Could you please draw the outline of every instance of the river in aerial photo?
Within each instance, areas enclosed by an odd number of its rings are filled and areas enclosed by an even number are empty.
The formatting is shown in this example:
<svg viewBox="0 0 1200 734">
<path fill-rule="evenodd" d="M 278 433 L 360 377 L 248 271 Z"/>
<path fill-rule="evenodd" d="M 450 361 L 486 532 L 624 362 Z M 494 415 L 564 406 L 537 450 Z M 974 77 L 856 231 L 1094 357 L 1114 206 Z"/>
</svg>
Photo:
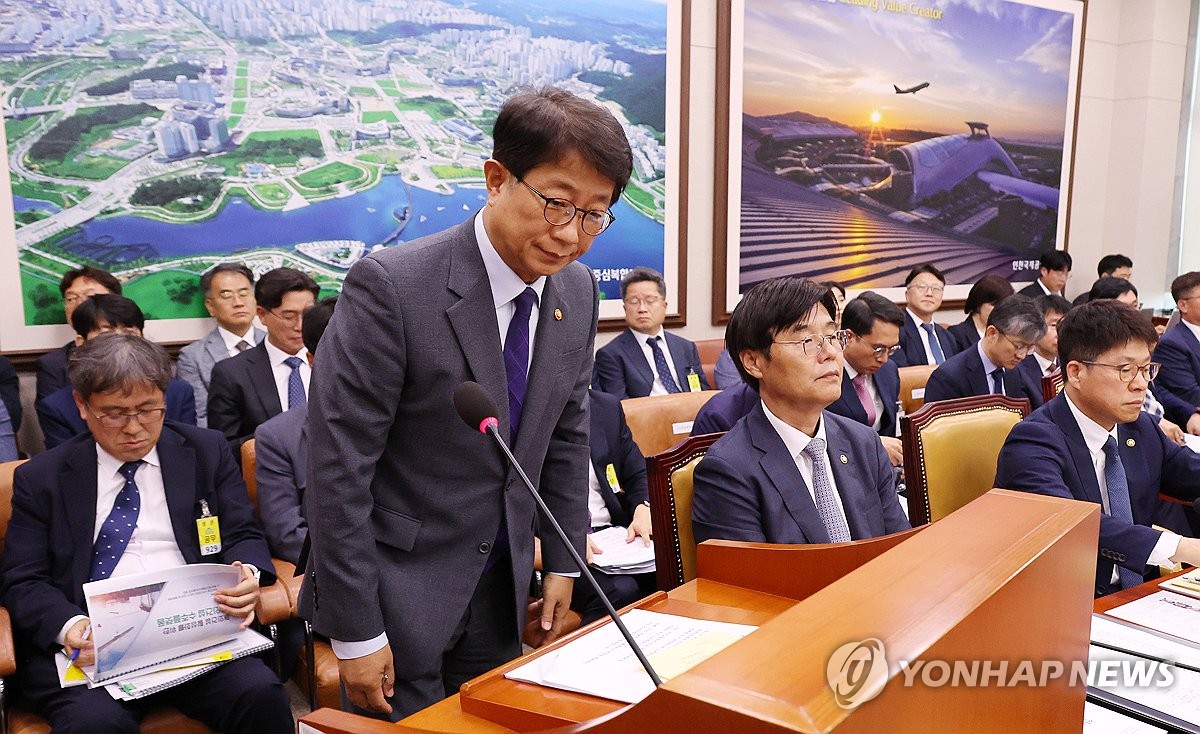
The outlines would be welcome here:
<svg viewBox="0 0 1200 734">
<path fill-rule="evenodd" d="M 231 198 L 216 217 L 196 223 L 167 223 L 132 215 L 93 219 L 82 226 L 84 241 L 106 241 L 110 245 L 151 245 L 163 259 L 195 255 L 234 255 L 268 247 L 291 247 L 309 241 L 346 239 L 363 241 L 370 247 L 388 239 L 400 225 L 397 218 L 408 208 L 408 220 L 396 245 L 445 229 L 465 220 L 485 203 L 485 191 L 477 187 L 453 187 L 452 193 L 445 195 L 406 185 L 399 175 L 386 175 L 371 189 L 348 196 L 320 202 L 286 212 L 260 210 L 239 197 Z M 597 239 L 582 261 L 594 269 L 625 268 L 643 265 L 662 271 L 664 226 L 621 201 L 614 208 L 616 223 Z M 616 282 L 604 282 L 605 297 L 618 297 Z M 41 202 L 33 203 L 40 208 L 48 208 Z"/>
</svg>

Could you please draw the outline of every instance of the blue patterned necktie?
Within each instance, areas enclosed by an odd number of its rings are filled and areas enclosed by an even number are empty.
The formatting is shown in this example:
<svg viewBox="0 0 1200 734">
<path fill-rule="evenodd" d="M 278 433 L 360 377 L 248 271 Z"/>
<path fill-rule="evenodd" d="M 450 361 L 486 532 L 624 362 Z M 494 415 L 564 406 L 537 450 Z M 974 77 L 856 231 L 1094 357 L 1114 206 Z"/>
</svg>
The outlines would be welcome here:
<svg viewBox="0 0 1200 734">
<path fill-rule="evenodd" d="M 659 344 L 660 337 L 654 336 L 646 339 L 647 344 L 650 346 L 653 356 L 657 373 L 661 383 L 668 394 L 674 394 L 682 391 L 671 375 L 670 368 L 665 355 Z"/>
<path fill-rule="evenodd" d="M 932 323 L 923 323 L 919 325 L 927 334 L 931 352 L 937 365 L 941 365 L 945 360 L 945 356 Z"/>
<path fill-rule="evenodd" d="M 286 409 L 289 410 L 298 406 L 306 404 L 306 395 L 301 375 L 299 369 L 303 363 L 301 359 L 292 355 L 284 360 L 284 364 L 291 368 L 291 373 L 289 374 L 287 390 L 288 394 L 288 404 Z"/>
<path fill-rule="evenodd" d="M 109 578 L 127 547 L 137 523 L 140 510 L 140 496 L 134 477 L 138 469 L 144 461 L 124 462 L 119 471 L 125 478 L 125 484 L 117 495 L 112 509 L 102 525 L 94 546 L 90 580 L 101 580 Z"/>
<path fill-rule="evenodd" d="M 1115 438 L 1110 435 L 1103 448 L 1105 459 L 1104 477 L 1107 489 L 1110 517 L 1133 524 L 1133 520 L 1127 479 Z M 1142 575 L 1133 570 L 1118 565 L 1117 567 L 1122 589 L 1141 584 L 1144 580 Z"/>
<path fill-rule="evenodd" d="M 832 542 L 846 542 L 852 540 L 847 524 L 838 510 L 835 492 L 829 480 L 825 451 L 826 442 L 819 438 L 812 438 L 802 451 L 811 459 L 813 466 L 813 480 L 815 501 L 819 514 Z"/>
<path fill-rule="evenodd" d="M 514 442 L 521 419 L 527 383 L 527 376 L 530 358 L 529 321 L 532 309 L 537 302 L 537 293 L 528 287 L 512 301 L 515 307 L 514 313 L 507 329 L 503 353 L 508 388 L 510 427 L 510 442 Z"/>
<path fill-rule="evenodd" d="M 991 374 L 992 376 L 992 393 L 1000 395 L 1005 395 L 1003 380 L 1004 371 L 1003 368 L 995 368 Z"/>
</svg>

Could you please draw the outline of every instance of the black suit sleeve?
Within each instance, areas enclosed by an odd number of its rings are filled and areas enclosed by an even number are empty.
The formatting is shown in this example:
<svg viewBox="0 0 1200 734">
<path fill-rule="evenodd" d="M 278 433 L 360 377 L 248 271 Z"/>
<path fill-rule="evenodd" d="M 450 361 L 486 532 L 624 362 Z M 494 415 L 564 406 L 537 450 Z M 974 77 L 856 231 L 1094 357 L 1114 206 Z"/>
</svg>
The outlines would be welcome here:
<svg viewBox="0 0 1200 734">
<path fill-rule="evenodd" d="M 44 445 L 47 450 L 66 442 L 76 435 L 76 430 L 52 404 L 46 401 L 38 401 L 35 406 L 41 430 L 43 435 Z"/>
<path fill-rule="evenodd" d="M 222 432 L 237 456 L 243 441 L 249 437 L 241 435 L 242 419 L 242 408 L 244 400 L 241 387 L 229 368 L 233 363 L 229 360 L 225 360 L 215 365 L 211 376 L 207 409 L 207 427 Z"/>
<path fill-rule="evenodd" d="M 0 400 L 2 400 L 11 420 L 14 433 L 19 430 L 22 417 L 22 408 L 20 398 L 18 375 L 14 367 L 6 357 L 0 356 Z"/>
<path fill-rule="evenodd" d="M 620 483 L 625 492 L 629 505 L 628 509 L 631 515 L 638 505 L 648 500 L 648 486 L 646 460 L 633 438 L 631 431 L 627 424 L 623 409 L 618 402 L 619 430 L 618 455 L 614 457 Z"/>
</svg>

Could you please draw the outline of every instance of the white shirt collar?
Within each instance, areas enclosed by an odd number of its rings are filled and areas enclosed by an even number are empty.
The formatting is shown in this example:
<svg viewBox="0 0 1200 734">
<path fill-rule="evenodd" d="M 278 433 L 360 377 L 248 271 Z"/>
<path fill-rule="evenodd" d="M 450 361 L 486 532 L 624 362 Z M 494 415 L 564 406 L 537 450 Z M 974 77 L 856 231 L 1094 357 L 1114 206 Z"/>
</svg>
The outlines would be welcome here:
<svg viewBox="0 0 1200 734">
<path fill-rule="evenodd" d="M 924 321 L 921 317 L 911 310 L 911 308 L 906 307 L 906 311 L 909 316 L 919 328 L 922 324 L 932 323 L 932 316 L 930 321 Z"/>
<path fill-rule="evenodd" d="M 96 445 L 98 478 L 102 481 L 116 477 L 125 462 L 111 455 L 97 443 Z M 162 469 L 157 451 L 157 444 L 141 459 L 146 464 Z"/>
<path fill-rule="evenodd" d="M 1052 360 L 1045 359 L 1035 350 L 1030 353 L 1032 353 L 1040 368 L 1042 376 L 1045 376 L 1052 365 Z"/>
<path fill-rule="evenodd" d="M 1196 325 L 1180 319 L 1180 323 L 1187 327 L 1198 340 L 1200 340 L 1200 326 Z"/>
<path fill-rule="evenodd" d="M 844 360 L 844 370 L 850 380 L 852 381 L 858 376 L 858 372 L 854 369 L 848 360 Z"/>
<path fill-rule="evenodd" d="M 1116 423 L 1111 431 L 1105 429 L 1082 412 L 1071 400 L 1068 394 L 1064 391 L 1063 395 L 1080 429 L 1090 453 L 1095 454 L 1102 450 L 1109 437 L 1117 439 Z"/>
<path fill-rule="evenodd" d="M 483 221 L 482 209 L 474 218 L 474 228 L 479 249 L 491 289 L 495 308 L 499 308 L 515 299 L 527 287 L 533 288 L 538 297 L 538 303 L 541 303 L 547 276 L 541 276 L 532 283 L 526 284 L 503 260 L 488 237 Z"/>
<path fill-rule="evenodd" d="M 815 435 L 810 437 L 798 429 L 792 426 L 776 416 L 771 412 L 764 402 L 760 400 L 766 417 L 782 440 L 794 460 L 814 438 L 826 439 L 824 421 L 819 418 Z"/>
<path fill-rule="evenodd" d="M 302 359 L 307 364 L 307 348 L 302 346 L 297 353 L 291 356 L 271 343 L 269 337 L 263 340 L 270 360 L 270 364 L 275 365 L 281 364 L 288 358 L 294 356 Z"/>
<path fill-rule="evenodd" d="M 984 370 L 984 374 L 990 378 L 992 372 L 998 368 L 987 356 L 983 346 L 983 341 L 981 340 L 975 344 L 982 362 Z"/>
<path fill-rule="evenodd" d="M 1052 291 L 1044 284 L 1039 275 L 1035 282 L 1037 283 L 1043 292 L 1044 295 L 1051 295 L 1057 292 Z"/>
<path fill-rule="evenodd" d="M 256 344 L 253 324 L 251 324 L 244 336 L 239 336 L 219 325 L 216 327 L 219 335 L 228 351 L 233 352 L 239 342 L 245 341 L 252 346 Z"/>
<path fill-rule="evenodd" d="M 657 332 L 653 335 L 645 334 L 631 327 L 628 329 L 635 340 L 644 345 L 647 339 L 654 338 L 660 338 L 665 345 L 665 331 L 664 327 L 660 326 Z"/>
</svg>

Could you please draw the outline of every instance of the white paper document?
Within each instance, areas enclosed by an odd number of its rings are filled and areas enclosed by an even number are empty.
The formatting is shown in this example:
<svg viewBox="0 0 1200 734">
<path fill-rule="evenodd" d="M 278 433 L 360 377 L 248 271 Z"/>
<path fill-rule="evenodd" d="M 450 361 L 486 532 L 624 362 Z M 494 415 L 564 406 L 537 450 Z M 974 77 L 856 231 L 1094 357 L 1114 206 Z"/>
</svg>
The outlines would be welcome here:
<svg viewBox="0 0 1200 734">
<path fill-rule="evenodd" d="M 1200 599 L 1193 599 L 1167 591 L 1161 591 L 1112 609 L 1107 612 L 1108 616 L 1123 619 L 1145 627 L 1179 637 L 1194 643 L 1200 644 Z"/>
<path fill-rule="evenodd" d="M 506 674 L 507 678 L 629 703 L 636 703 L 650 694 L 655 686 L 614 624 L 607 624 Z M 753 626 L 696 619 L 635 609 L 623 615 L 622 619 L 662 680 L 666 681 L 681 674 L 757 629 Z"/>
<path fill-rule="evenodd" d="M 1200 436 L 1185 434 L 1184 437 L 1184 442 L 1187 447 L 1200 454 Z"/>
<path fill-rule="evenodd" d="M 168 662 L 231 641 L 238 636 L 241 619 L 227 616 L 218 607 L 212 596 L 217 590 L 236 586 L 241 577 L 241 569 L 230 565 L 216 564 L 191 564 L 169 569 L 90 582 L 83 585 L 96 653 L 96 664 L 84 671 L 94 683 L 105 683 L 130 677 L 163 665 Z"/>
<path fill-rule="evenodd" d="M 591 565 L 606 573 L 619 574 L 629 574 L 651 572 L 655 571 L 653 543 L 648 548 L 640 537 L 635 537 L 633 542 L 626 542 L 628 530 L 618 525 L 590 534 L 589 538 L 602 552 L 593 554 Z"/>
<path fill-rule="evenodd" d="M 1089 701 L 1085 705 L 1085 713 L 1083 734 L 1165 734 L 1167 730 L 1137 720 Z"/>
<path fill-rule="evenodd" d="M 1119 682 L 1115 685 L 1102 685 L 1102 689 L 1111 694 L 1162 713 L 1180 720 L 1200 725 L 1200 673 L 1173 666 L 1171 670 L 1171 684 L 1166 686 L 1154 685 L 1123 685 Z M 1099 660 L 1120 661 L 1128 665 L 1136 665 L 1146 662 L 1138 657 L 1094 646 L 1089 646 L 1089 660 L 1094 663 Z"/>
<path fill-rule="evenodd" d="M 1181 664 L 1200 669 L 1200 647 L 1172 636 L 1135 626 L 1097 614 L 1092 616 L 1091 637 L 1092 642 L 1142 654 L 1153 658 Z"/>
</svg>

